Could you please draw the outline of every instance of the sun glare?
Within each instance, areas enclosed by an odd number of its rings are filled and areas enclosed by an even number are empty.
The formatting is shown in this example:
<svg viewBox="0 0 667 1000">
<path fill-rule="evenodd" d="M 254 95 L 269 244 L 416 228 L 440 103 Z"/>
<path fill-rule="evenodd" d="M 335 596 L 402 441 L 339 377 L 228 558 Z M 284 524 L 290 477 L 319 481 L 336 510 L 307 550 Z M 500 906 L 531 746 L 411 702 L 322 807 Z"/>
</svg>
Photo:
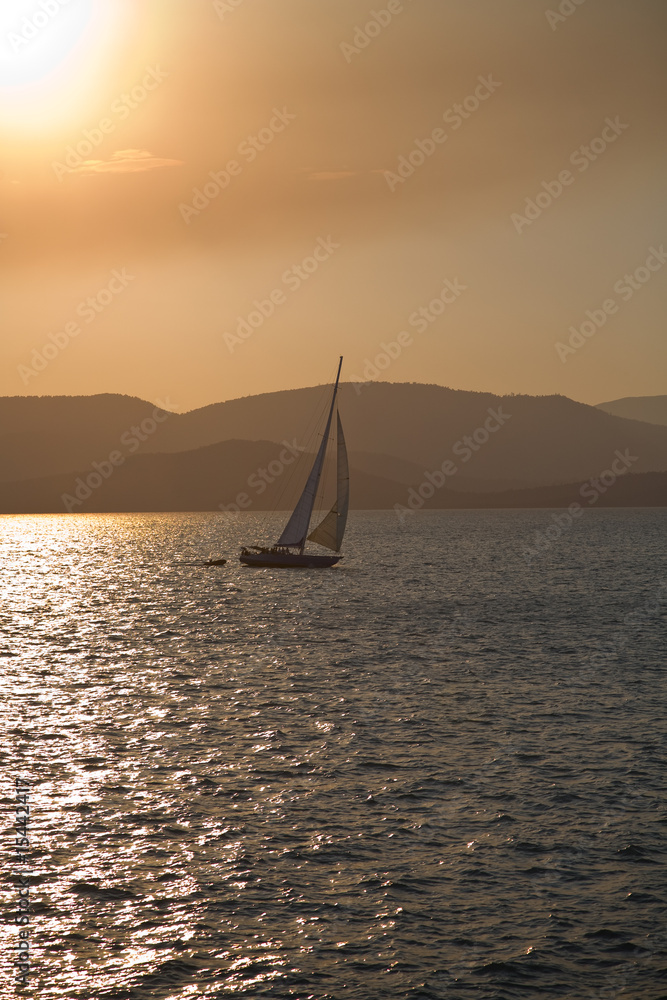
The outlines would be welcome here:
<svg viewBox="0 0 667 1000">
<path fill-rule="evenodd" d="M 107 68 L 105 57 L 117 38 L 122 4 L 111 0 L 4 0 L 0 5 L 0 116 L 5 125 L 25 131 L 46 133 L 58 129 L 80 115 L 98 91 L 98 84 Z"/>
</svg>

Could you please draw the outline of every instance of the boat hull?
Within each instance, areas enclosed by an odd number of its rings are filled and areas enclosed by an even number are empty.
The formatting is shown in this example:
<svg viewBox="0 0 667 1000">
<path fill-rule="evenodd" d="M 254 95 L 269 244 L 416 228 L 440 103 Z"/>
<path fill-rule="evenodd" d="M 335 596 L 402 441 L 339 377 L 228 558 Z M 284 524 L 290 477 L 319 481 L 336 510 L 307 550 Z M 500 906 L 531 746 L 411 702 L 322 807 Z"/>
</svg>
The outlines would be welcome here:
<svg viewBox="0 0 667 1000">
<path fill-rule="evenodd" d="M 342 556 L 335 555 L 331 556 L 323 555 L 266 551 L 268 552 L 242 552 L 239 557 L 241 564 L 256 567 L 291 568 L 303 568 L 307 569 L 318 568 L 328 568 L 333 566 L 341 560 Z"/>
</svg>

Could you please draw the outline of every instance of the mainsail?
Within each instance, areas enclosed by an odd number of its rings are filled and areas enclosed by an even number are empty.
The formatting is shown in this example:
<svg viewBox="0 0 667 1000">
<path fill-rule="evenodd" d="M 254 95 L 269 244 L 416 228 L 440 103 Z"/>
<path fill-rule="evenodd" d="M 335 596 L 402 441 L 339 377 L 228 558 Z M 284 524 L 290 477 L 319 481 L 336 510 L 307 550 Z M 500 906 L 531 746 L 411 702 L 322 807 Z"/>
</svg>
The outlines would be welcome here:
<svg viewBox="0 0 667 1000">
<path fill-rule="evenodd" d="M 337 494 L 335 503 L 327 515 L 307 538 L 338 553 L 341 548 L 346 525 L 349 506 L 349 471 L 347 453 L 340 416 L 337 412 Z"/>
<path fill-rule="evenodd" d="M 301 496 L 290 518 L 277 543 L 278 546 L 297 547 L 303 549 L 318 489 L 325 457 L 336 399 L 342 361 L 341 358 L 328 417 L 322 441 L 309 476 Z"/>
</svg>

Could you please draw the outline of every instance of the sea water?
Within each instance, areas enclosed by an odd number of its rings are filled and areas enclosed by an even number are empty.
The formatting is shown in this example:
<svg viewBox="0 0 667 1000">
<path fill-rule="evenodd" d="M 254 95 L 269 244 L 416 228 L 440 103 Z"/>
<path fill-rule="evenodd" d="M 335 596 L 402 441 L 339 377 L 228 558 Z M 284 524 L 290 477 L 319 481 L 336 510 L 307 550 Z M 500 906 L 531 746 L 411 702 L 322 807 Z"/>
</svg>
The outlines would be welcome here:
<svg viewBox="0 0 667 1000">
<path fill-rule="evenodd" d="M 32 989 L 41 1000 L 248 997 L 380 1000 L 384 998 L 552 998 L 656 1000 L 665 996 L 665 669 L 667 605 L 667 510 L 592 510 L 557 534 L 550 511 L 442 511 L 400 518 L 393 512 L 352 513 L 342 563 L 333 570 L 293 571 L 243 568 L 236 558 L 241 545 L 273 542 L 284 514 L 164 514 L 3 517 L 0 532 L 4 590 L 0 615 L 7 914 L 14 917 L 20 885 L 29 884 L 29 923 L 3 927 L 2 995 L 12 995 L 18 934 L 27 927 Z M 15 781 L 30 783 L 29 846 L 20 864 L 13 860 Z M 227 566 L 205 568 L 203 558 L 228 556 Z"/>
</svg>

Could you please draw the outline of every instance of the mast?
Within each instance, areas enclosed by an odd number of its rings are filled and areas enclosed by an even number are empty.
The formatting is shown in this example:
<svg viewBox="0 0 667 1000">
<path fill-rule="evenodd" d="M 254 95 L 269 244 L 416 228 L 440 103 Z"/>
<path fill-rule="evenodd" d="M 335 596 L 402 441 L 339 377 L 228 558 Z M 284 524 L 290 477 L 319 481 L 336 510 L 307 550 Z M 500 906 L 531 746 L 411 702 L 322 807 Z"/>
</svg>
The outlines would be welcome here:
<svg viewBox="0 0 667 1000">
<path fill-rule="evenodd" d="M 339 383 L 343 360 L 343 356 L 340 356 L 338 369 L 334 387 L 332 403 L 332 408 L 335 401 Z"/>
</svg>

